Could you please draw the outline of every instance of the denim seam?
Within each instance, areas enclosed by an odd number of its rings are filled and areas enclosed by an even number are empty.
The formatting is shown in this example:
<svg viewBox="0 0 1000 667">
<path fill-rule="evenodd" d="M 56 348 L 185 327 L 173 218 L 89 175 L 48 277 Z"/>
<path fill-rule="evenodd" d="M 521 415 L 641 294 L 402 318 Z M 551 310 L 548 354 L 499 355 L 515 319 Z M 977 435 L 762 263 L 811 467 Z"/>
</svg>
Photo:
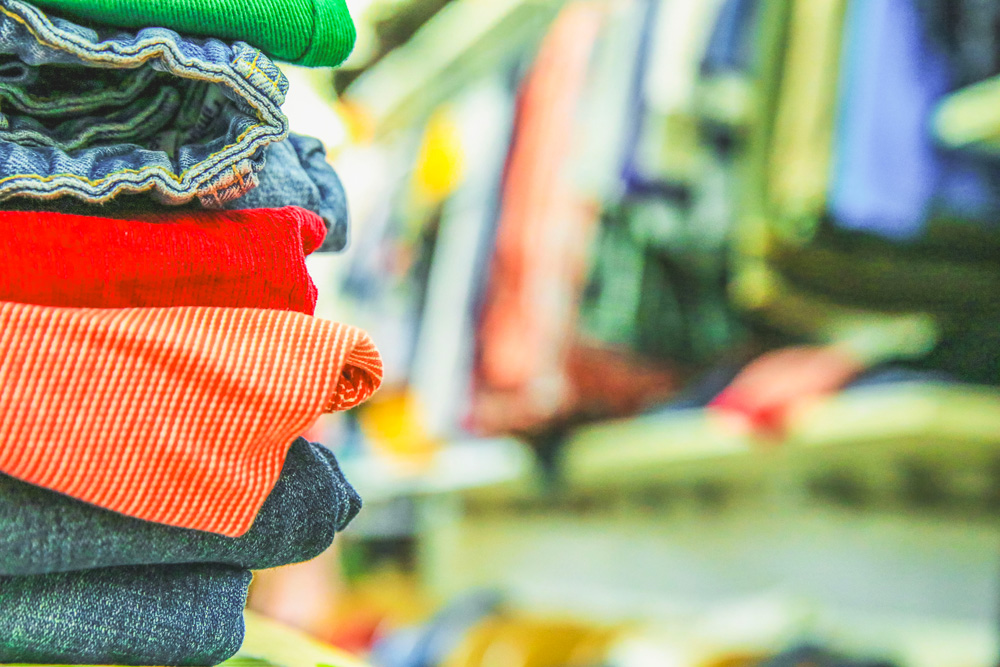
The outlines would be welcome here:
<svg viewBox="0 0 1000 667">
<path fill-rule="evenodd" d="M 266 140 L 272 134 L 272 141 L 279 140 L 287 133 L 287 123 L 273 114 L 267 105 L 277 106 L 277 102 L 268 98 L 263 106 L 257 97 L 262 94 L 249 80 L 246 74 L 238 71 L 209 69 L 197 62 L 188 61 L 167 43 L 157 39 L 136 42 L 130 49 L 120 49 L 110 55 L 103 52 L 113 48 L 111 44 L 94 45 L 81 42 L 78 36 L 63 32 L 53 26 L 44 14 L 34 17 L 42 23 L 40 28 L 32 25 L 27 19 L 0 5 L 0 11 L 25 27 L 41 44 L 65 51 L 63 44 L 82 50 L 91 61 L 108 61 L 119 64 L 114 56 L 138 58 L 138 63 L 142 64 L 157 56 L 182 69 L 206 75 L 209 81 L 226 84 L 244 94 L 244 99 L 254 110 L 259 121 L 274 118 L 276 127 L 271 127 L 260 121 L 250 126 L 234 142 L 211 154 L 199 163 L 176 175 L 156 165 L 137 170 L 120 170 L 96 181 L 76 174 L 67 173 L 44 176 L 36 174 L 18 174 L 0 180 L 0 184 L 20 179 L 51 182 L 61 178 L 70 179 L 96 187 L 112 178 L 117 178 L 124 187 L 135 182 L 119 178 L 124 174 L 132 174 L 150 178 L 164 177 L 180 186 L 186 181 L 192 182 L 201 177 L 208 181 L 218 176 L 225 167 L 216 159 L 236 149 L 246 157 L 253 152 L 253 144 Z M 280 93 L 280 87 L 254 63 L 243 60 L 245 52 L 239 54 L 233 64 L 240 62 L 247 63 Z M 262 127 L 265 131 L 252 139 L 249 146 L 238 145 L 251 134 Z M 42 36 L 40 30 L 46 32 L 54 31 L 59 34 Z M 72 182 L 59 186 L 72 189 Z M 242 79 L 232 75 L 239 74 Z"/>
<path fill-rule="evenodd" d="M 153 77 L 147 77 L 145 81 L 138 76 L 125 86 L 112 90 L 101 90 L 79 95 L 75 97 L 72 105 L 65 104 L 65 97 L 46 97 L 33 95 L 10 84 L 0 84 L 0 98 L 6 99 L 19 111 L 30 111 L 36 114 L 48 111 L 59 113 L 73 112 L 79 109 L 86 110 L 94 109 L 100 106 L 128 101 L 137 88 L 149 86 Z M 37 105 L 53 105 L 53 108 L 42 108 Z"/>
<path fill-rule="evenodd" d="M 179 176 L 166 172 L 156 165 L 141 170 L 123 169 L 101 179 L 91 180 L 86 177 L 74 174 L 53 174 L 46 176 L 35 174 L 20 174 L 10 176 L 0 179 L 1 184 L 20 178 L 25 178 L 48 182 L 59 178 L 66 177 L 86 182 L 90 185 L 98 186 L 109 178 L 122 174 L 135 174 L 139 175 L 161 173 L 180 184 L 185 175 L 194 168 L 187 170 Z M 237 138 L 236 143 L 240 143 L 248 133 L 261 125 L 254 125 Z M 212 153 L 208 159 L 214 157 L 220 153 Z"/>
<path fill-rule="evenodd" d="M 276 82 L 271 79 L 266 73 L 257 66 L 257 63 L 262 53 L 258 51 L 253 61 L 249 63 L 251 70 L 257 73 L 271 84 L 275 91 L 280 93 L 280 90 Z M 243 60 L 243 54 L 241 53 L 233 62 L 234 67 L 240 62 L 248 62 Z"/>
</svg>

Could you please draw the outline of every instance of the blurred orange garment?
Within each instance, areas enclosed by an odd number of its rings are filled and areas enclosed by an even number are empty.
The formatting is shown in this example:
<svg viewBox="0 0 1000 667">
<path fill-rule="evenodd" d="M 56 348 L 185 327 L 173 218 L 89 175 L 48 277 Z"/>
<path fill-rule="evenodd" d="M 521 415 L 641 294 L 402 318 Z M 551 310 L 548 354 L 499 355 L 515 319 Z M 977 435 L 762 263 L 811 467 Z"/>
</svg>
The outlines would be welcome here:
<svg viewBox="0 0 1000 667">
<path fill-rule="evenodd" d="M 183 307 L 171 308 L 79 309 L 0 303 L 0 472 L 131 517 L 236 537 L 247 531 L 278 477 L 290 443 L 323 412 L 348 409 L 366 400 L 381 384 L 381 358 L 366 332 L 297 313 L 257 309 Z"/>
<path fill-rule="evenodd" d="M 517 414 L 521 406 L 532 413 L 528 421 L 541 420 L 560 411 L 566 399 L 566 380 L 563 367 L 568 339 L 576 317 L 578 297 L 586 276 L 587 252 L 596 223 L 596 210 L 574 191 L 566 173 L 573 142 L 573 118 L 586 84 L 589 61 L 605 16 L 599 4 L 583 1 L 571 3 L 561 11 L 544 42 L 523 90 L 503 193 L 496 248 L 482 320 L 476 398 L 490 414 L 498 401 L 512 408 L 504 411 L 512 421 L 526 421 Z"/>
</svg>

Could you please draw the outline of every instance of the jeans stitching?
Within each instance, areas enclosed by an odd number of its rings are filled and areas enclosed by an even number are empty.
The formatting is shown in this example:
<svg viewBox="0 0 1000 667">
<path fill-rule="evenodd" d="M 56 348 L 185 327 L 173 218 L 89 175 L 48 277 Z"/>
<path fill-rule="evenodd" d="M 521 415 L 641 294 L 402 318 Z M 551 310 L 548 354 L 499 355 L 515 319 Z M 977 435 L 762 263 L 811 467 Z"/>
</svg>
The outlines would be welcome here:
<svg viewBox="0 0 1000 667">
<path fill-rule="evenodd" d="M 255 111 L 258 121 L 263 121 L 262 113 L 275 119 L 278 126 L 272 128 L 263 122 L 254 123 L 234 141 L 177 175 L 157 165 L 134 169 L 120 169 L 96 180 L 71 172 L 44 176 L 37 174 L 17 174 L 0 179 L 0 184 L 20 179 L 46 183 L 65 178 L 71 182 L 57 187 L 71 189 L 79 187 L 71 181 L 78 181 L 96 188 L 112 179 L 123 188 L 130 185 L 147 185 L 121 177 L 125 175 L 137 175 L 152 185 L 151 179 L 166 179 L 180 186 L 194 173 L 199 176 L 204 175 L 206 182 L 221 175 L 217 171 L 222 161 L 215 159 L 226 153 L 231 153 L 251 133 L 262 128 L 266 131 L 232 156 L 242 161 L 253 155 L 269 134 L 274 134 L 274 141 L 281 137 L 286 124 L 267 106 L 277 106 L 270 98 L 262 109 L 253 98 L 261 92 L 247 79 L 245 74 L 239 73 L 243 78 L 242 85 L 237 78 L 233 84 L 239 92 L 251 93 L 245 100 Z M 49 20 L 44 14 L 34 19 L 44 22 L 40 28 L 31 25 L 27 19 L 0 5 L 0 12 L 19 23 L 42 45 L 68 52 L 75 57 L 97 62 L 109 61 L 117 64 L 130 57 L 141 64 L 158 55 L 183 70 L 207 75 L 208 79 L 217 83 L 234 80 L 231 70 L 213 71 L 201 63 L 185 60 L 170 48 L 171 44 L 155 40 L 140 42 L 124 53 L 105 53 L 112 45 L 97 47 L 79 43 L 80 37 L 45 24 Z M 258 67 L 255 60 L 250 66 L 273 86 L 277 94 L 281 92 L 277 83 Z M 60 34 L 43 36 L 40 32 L 55 32 Z M 233 65 L 242 60 L 244 54 L 240 53 Z M 235 173 L 239 173 L 232 164 Z"/>
</svg>

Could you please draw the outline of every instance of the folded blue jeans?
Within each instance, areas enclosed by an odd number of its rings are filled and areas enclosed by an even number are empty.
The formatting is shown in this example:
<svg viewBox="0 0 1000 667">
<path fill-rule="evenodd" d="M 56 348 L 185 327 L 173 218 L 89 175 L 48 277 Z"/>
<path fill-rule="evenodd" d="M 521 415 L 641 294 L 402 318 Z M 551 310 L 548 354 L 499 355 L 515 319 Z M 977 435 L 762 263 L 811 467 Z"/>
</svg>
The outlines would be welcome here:
<svg viewBox="0 0 1000 667">
<path fill-rule="evenodd" d="M 244 638 L 243 613 L 251 572 L 220 565 L 185 565 L 111 568 L 25 577 L 0 577 L 0 663 L 98 664 L 115 665 L 215 665 L 236 654 Z"/>
<path fill-rule="evenodd" d="M 348 243 L 349 220 L 346 196 L 343 186 L 332 166 L 327 161 L 325 148 L 319 140 L 291 133 L 285 141 L 269 145 L 267 149 L 264 169 L 258 174 L 258 186 L 226 206 L 231 209 L 277 208 L 285 206 L 296 206 L 316 213 L 326 222 L 327 234 L 319 251 L 342 251 Z"/>
<path fill-rule="evenodd" d="M 339 251 L 346 247 L 349 236 L 349 216 L 345 192 L 340 180 L 332 166 L 326 161 L 325 150 L 320 142 L 313 138 L 290 134 L 286 140 L 268 145 L 264 150 L 264 165 L 257 175 L 259 184 L 240 198 L 228 202 L 224 207 L 231 210 L 278 208 L 285 206 L 295 206 L 317 213 L 326 223 L 327 234 L 318 251 Z M 105 203 L 89 203 L 70 198 L 43 201 L 20 198 L 0 202 L 0 210 L 49 210 L 64 213 L 123 218 L 161 210 L 160 204 L 145 195 L 121 196 Z"/>
<path fill-rule="evenodd" d="M 180 204 L 197 197 L 205 206 L 219 207 L 255 187 L 264 161 L 264 147 L 287 136 L 287 120 L 280 110 L 288 84 L 285 77 L 264 54 L 243 42 L 226 44 L 218 40 L 187 38 L 165 28 L 144 28 L 135 33 L 97 31 L 51 15 L 22 0 L 0 0 L 0 200 L 17 197 L 44 199 L 71 196 L 90 202 L 103 202 L 123 193 L 148 192 L 164 204 Z"/>
<path fill-rule="evenodd" d="M 121 515 L 0 474 L 0 575 L 30 575 L 116 566 L 203 563 L 225 564 L 242 569 L 265 569 L 307 560 L 317 556 L 330 546 L 336 532 L 343 529 L 362 507 L 360 498 L 341 473 L 332 451 L 299 438 L 290 447 L 280 478 L 247 534 L 236 538 L 157 524 Z"/>
</svg>

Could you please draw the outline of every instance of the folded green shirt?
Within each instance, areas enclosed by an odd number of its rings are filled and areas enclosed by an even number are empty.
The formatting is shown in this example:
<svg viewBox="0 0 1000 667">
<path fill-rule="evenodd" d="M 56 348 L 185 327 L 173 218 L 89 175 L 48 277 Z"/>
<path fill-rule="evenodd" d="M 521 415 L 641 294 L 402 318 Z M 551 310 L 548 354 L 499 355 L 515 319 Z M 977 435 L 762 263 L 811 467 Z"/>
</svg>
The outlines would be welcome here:
<svg viewBox="0 0 1000 667">
<path fill-rule="evenodd" d="M 242 40 L 259 49 L 274 59 L 309 66 L 336 66 L 346 58 L 353 47 L 356 35 L 354 24 L 344 0 L 33 0 L 35 4 L 80 21 L 125 28 L 161 27 L 171 29 L 183 34 L 217 38 L 229 41 Z"/>
</svg>

